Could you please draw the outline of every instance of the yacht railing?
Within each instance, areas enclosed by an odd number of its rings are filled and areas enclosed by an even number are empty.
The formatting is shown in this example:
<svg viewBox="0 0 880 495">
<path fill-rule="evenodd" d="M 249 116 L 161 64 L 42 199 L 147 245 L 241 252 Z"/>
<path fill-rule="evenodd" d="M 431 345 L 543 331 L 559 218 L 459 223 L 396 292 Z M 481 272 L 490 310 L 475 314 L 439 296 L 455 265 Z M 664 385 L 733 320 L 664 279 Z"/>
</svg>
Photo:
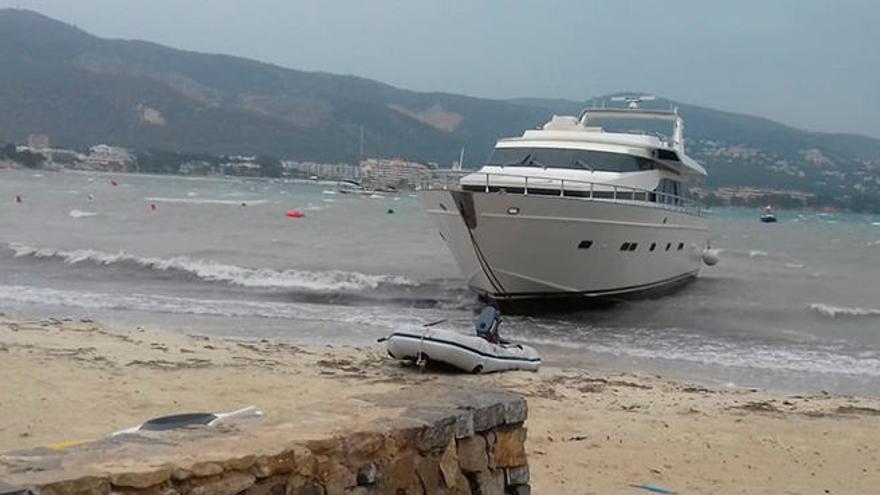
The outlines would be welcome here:
<svg viewBox="0 0 880 495">
<path fill-rule="evenodd" d="M 430 176 L 426 176 L 419 184 L 419 190 L 464 190 L 513 194 L 555 196 L 573 199 L 593 201 L 604 201 L 642 205 L 662 208 L 698 216 L 705 216 L 705 210 L 702 204 L 689 198 L 663 192 L 607 183 L 557 177 L 544 177 L 488 172 L 448 170 L 434 170 Z M 472 180 L 461 185 L 461 179 L 467 176 Z M 516 179 L 515 184 L 501 179 Z"/>
</svg>

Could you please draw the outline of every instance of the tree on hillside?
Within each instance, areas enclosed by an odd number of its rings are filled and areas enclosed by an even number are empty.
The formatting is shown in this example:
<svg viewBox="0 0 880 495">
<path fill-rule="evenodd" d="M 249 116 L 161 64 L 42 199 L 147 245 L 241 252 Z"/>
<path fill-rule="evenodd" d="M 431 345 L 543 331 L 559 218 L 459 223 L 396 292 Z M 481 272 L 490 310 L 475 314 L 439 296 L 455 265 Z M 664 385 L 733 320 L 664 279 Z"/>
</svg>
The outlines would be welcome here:
<svg viewBox="0 0 880 495">
<path fill-rule="evenodd" d="M 260 175 L 266 177 L 271 177 L 276 178 L 281 177 L 283 169 L 280 160 L 263 155 L 256 157 L 256 162 L 260 167 Z"/>
<path fill-rule="evenodd" d="M 0 158 L 4 158 L 20 164 L 28 168 L 40 168 L 45 161 L 45 157 L 40 154 L 31 152 L 26 150 L 19 152 L 14 144 L 6 144 L 0 151 Z"/>
</svg>

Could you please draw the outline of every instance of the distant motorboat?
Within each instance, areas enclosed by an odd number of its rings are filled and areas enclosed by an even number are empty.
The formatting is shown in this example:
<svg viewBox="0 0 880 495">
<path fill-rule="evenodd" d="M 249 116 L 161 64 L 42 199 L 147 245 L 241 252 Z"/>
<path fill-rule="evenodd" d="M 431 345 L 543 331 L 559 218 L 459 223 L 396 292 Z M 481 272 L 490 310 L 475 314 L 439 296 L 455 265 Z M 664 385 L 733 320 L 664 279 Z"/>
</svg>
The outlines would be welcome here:
<svg viewBox="0 0 880 495">
<path fill-rule="evenodd" d="M 769 206 L 764 207 L 763 211 L 760 217 L 760 221 L 763 223 L 777 223 L 777 218 L 771 206 L 767 205 Z"/>
</svg>

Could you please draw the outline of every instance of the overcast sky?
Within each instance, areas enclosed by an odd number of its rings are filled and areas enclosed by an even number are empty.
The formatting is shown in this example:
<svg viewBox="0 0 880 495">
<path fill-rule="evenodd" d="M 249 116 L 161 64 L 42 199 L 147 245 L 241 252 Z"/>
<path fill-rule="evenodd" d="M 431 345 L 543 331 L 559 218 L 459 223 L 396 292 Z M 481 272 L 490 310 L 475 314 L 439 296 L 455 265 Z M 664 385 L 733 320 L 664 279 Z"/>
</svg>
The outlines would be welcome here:
<svg viewBox="0 0 880 495">
<path fill-rule="evenodd" d="M 623 89 L 644 91 L 695 104 L 769 117 L 795 126 L 815 130 L 859 133 L 880 137 L 880 1 L 832 0 L 644 1 L 530 0 L 315 0 L 0 0 L 0 5 L 29 8 L 76 25 L 99 36 L 144 39 L 184 49 L 240 55 L 293 68 L 359 75 L 413 90 L 453 92 L 495 98 L 534 96 L 585 100 L 593 96 Z"/>
</svg>

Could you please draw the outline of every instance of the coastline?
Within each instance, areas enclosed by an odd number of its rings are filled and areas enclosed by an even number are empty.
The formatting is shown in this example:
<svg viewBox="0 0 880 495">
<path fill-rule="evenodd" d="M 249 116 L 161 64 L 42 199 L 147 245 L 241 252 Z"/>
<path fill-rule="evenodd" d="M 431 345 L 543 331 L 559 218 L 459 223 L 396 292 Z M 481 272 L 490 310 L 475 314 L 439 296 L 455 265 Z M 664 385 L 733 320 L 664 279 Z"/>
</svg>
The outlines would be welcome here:
<svg viewBox="0 0 880 495">
<path fill-rule="evenodd" d="M 528 447 L 535 493 L 625 493 L 631 483 L 649 483 L 684 492 L 813 493 L 868 493 L 880 480 L 880 399 L 825 395 L 788 395 L 773 391 L 712 389 L 650 376 L 621 373 L 592 374 L 586 370 L 545 367 L 537 373 L 519 372 L 489 375 L 465 375 L 413 369 L 388 360 L 382 347 L 296 346 L 281 342 L 231 340 L 140 329 L 111 329 L 89 320 L 21 320 L 1 318 L 0 327 L 0 418 L 0 452 L 104 436 L 155 416 L 191 411 L 229 411 L 253 404 L 275 418 L 292 412 L 297 396 L 349 397 L 392 390 L 405 386 L 441 384 L 467 383 L 502 388 L 525 395 L 530 405 Z"/>
</svg>

